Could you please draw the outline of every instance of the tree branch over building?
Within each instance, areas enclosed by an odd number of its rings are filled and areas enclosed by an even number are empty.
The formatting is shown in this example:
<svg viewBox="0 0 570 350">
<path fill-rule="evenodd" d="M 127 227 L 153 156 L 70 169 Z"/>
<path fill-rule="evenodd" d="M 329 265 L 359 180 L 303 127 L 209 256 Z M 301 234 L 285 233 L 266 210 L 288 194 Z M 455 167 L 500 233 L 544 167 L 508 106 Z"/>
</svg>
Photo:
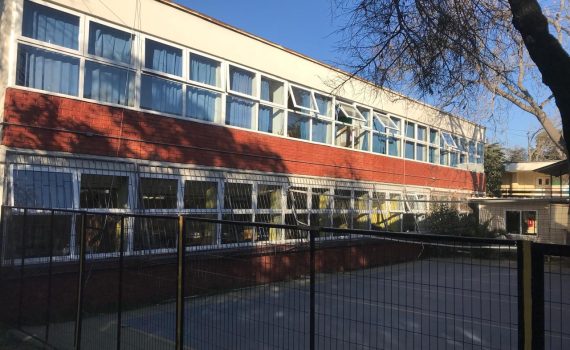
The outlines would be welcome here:
<svg viewBox="0 0 570 350">
<path fill-rule="evenodd" d="M 570 58 L 562 45 L 568 38 L 570 18 L 566 0 L 555 0 L 545 5 L 544 13 L 537 0 L 357 0 L 347 3 L 336 1 L 339 11 L 348 12 L 349 19 L 341 31 L 345 39 L 341 45 L 350 55 L 345 68 L 382 86 L 437 98 L 441 107 L 468 109 L 481 101 L 491 101 L 496 95 L 535 116 L 555 144 L 566 153 L 566 140 L 570 138 Z M 554 121 L 558 116 L 556 111 L 548 106 L 554 101 L 562 119 L 563 133 L 556 128 Z M 482 100 L 473 97 L 484 96 Z"/>
</svg>

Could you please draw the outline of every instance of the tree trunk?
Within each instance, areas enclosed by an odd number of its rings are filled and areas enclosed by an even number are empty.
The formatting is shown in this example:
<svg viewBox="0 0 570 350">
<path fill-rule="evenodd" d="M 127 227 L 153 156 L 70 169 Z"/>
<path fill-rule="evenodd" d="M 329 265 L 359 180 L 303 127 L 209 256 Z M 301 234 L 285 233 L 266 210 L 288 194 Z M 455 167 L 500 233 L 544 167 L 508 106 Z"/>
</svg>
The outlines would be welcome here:
<svg viewBox="0 0 570 350">
<path fill-rule="evenodd" d="M 562 121 L 564 142 L 568 151 L 568 145 L 566 140 L 570 140 L 570 56 L 563 48 L 560 43 L 549 31 L 547 18 L 545 17 L 537 0 L 509 0 L 510 5 L 513 16 L 513 25 L 520 33 L 531 58 L 537 66 L 542 76 L 543 83 L 551 89 L 557 106 L 560 112 Z"/>
</svg>

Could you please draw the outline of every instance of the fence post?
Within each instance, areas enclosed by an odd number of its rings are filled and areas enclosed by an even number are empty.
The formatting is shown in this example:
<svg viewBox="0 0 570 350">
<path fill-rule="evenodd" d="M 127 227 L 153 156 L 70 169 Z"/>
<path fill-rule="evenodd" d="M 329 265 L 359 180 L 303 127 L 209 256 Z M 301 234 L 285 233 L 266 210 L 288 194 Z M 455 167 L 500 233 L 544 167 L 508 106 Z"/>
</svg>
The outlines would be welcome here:
<svg viewBox="0 0 570 350">
<path fill-rule="evenodd" d="M 540 249 L 540 246 L 536 244 L 531 244 L 532 274 L 531 280 L 532 317 L 532 331 L 533 335 L 532 340 L 532 349 L 545 349 L 545 329 L 544 325 L 545 313 L 544 306 L 545 302 L 544 293 L 544 251 Z"/>
<path fill-rule="evenodd" d="M 177 285 L 176 308 L 176 350 L 182 350 L 184 347 L 184 274 L 185 252 L 184 229 L 184 217 L 179 214 L 178 220 L 178 224 L 177 255 Z"/>
<path fill-rule="evenodd" d="M 49 337 L 49 331 L 51 319 L 51 307 L 52 285 L 52 280 L 53 258 L 53 247 L 54 225 L 54 211 L 55 210 L 51 209 L 50 222 L 49 245 L 49 251 L 48 274 L 47 299 L 46 312 L 46 319 L 45 340 L 47 344 Z"/>
<path fill-rule="evenodd" d="M 26 245 L 25 247 L 26 242 L 25 238 L 26 234 L 27 212 L 27 209 L 24 209 L 23 216 L 22 230 L 21 235 L 22 235 L 21 240 L 21 258 L 20 265 L 19 288 L 19 299 L 18 310 L 17 325 L 20 330 L 22 327 L 22 309 L 23 305 L 24 277 L 24 266 L 26 251 Z"/>
<path fill-rule="evenodd" d="M 315 335 L 315 311 L 316 313 L 315 306 L 315 238 L 319 231 L 317 230 L 309 230 L 310 246 L 310 349 L 314 350 L 316 342 Z"/>
<path fill-rule="evenodd" d="M 78 350 L 81 348 L 82 315 L 83 303 L 84 281 L 85 262 L 86 246 L 86 213 L 82 213 L 82 219 L 80 233 L 80 240 L 79 263 L 78 290 L 77 299 L 77 305 L 76 324 L 74 342 L 74 348 Z"/>
<path fill-rule="evenodd" d="M 117 350 L 121 349 L 121 338 L 122 316 L 123 287 L 123 280 L 124 258 L 124 216 L 120 216 L 120 227 L 119 258 L 118 295 L 117 318 L 117 341 L 116 346 Z"/>
</svg>

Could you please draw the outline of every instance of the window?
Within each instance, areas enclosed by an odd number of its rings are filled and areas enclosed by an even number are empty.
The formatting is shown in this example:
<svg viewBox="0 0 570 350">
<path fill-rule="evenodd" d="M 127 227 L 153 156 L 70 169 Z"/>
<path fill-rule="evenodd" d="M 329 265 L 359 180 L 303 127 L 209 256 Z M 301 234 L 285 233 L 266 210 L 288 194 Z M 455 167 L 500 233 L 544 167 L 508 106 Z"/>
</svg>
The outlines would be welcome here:
<svg viewBox="0 0 570 350">
<path fill-rule="evenodd" d="M 331 123 L 329 122 L 317 119 L 312 119 L 312 141 L 323 143 L 330 143 L 331 133 Z"/>
<path fill-rule="evenodd" d="M 247 95 L 252 96 L 254 95 L 254 83 L 255 73 L 233 66 L 229 66 L 229 89 L 230 91 Z"/>
<path fill-rule="evenodd" d="M 150 39 L 145 39 L 145 67 L 157 71 L 178 76 L 182 76 L 182 50 Z"/>
<path fill-rule="evenodd" d="M 257 209 L 281 209 L 281 186 L 275 185 L 267 185 L 259 184 L 257 192 Z"/>
<path fill-rule="evenodd" d="M 141 78 L 141 100 L 140 104 L 141 108 L 177 115 L 182 115 L 182 84 L 169 80 L 150 75 L 143 74 Z"/>
<path fill-rule="evenodd" d="M 134 223 L 134 249 L 137 250 L 166 249 L 172 249 L 176 247 L 178 232 L 178 220 L 171 218 L 135 218 Z"/>
<path fill-rule="evenodd" d="M 421 141 L 426 141 L 427 133 L 427 128 L 424 126 L 417 125 L 417 139 Z"/>
<path fill-rule="evenodd" d="M 435 147 L 431 147 L 430 145 L 429 149 L 428 160 L 430 163 L 437 164 L 438 162 L 438 149 Z"/>
<path fill-rule="evenodd" d="M 289 107 L 293 109 L 295 108 L 300 109 L 305 112 L 318 112 L 317 105 L 315 98 L 312 92 L 308 90 L 298 87 L 289 84 L 290 96 L 290 101 L 293 105 Z"/>
<path fill-rule="evenodd" d="M 400 139 L 395 137 L 389 137 L 388 140 L 388 147 L 389 155 L 399 157 L 401 153 L 400 148 Z"/>
<path fill-rule="evenodd" d="M 72 177 L 71 173 L 67 173 L 27 170 L 13 170 L 13 191 L 14 205 L 20 207 L 43 208 L 73 208 L 73 203 Z"/>
<path fill-rule="evenodd" d="M 429 135 L 430 142 L 431 144 L 438 145 L 439 143 L 439 138 L 438 131 L 433 129 L 430 129 L 430 137 Z"/>
<path fill-rule="evenodd" d="M 458 148 L 453 138 L 449 133 L 443 132 L 441 133 L 442 137 L 442 143 L 443 143 L 442 147 L 452 148 L 456 149 Z"/>
<path fill-rule="evenodd" d="M 339 189 L 335 189 L 334 194 L 335 192 L 334 198 L 333 196 L 334 202 L 334 209 L 337 210 L 350 209 L 351 207 L 351 191 L 349 190 Z"/>
<path fill-rule="evenodd" d="M 250 226 L 241 226 L 236 225 L 224 224 L 221 229 L 221 243 L 224 244 L 238 243 L 253 242 L 254 236 L 255 228 Z M 227 214 L 222 216 L 222 220 L 228 220 L 244 222 L 252 222 L 252 214 Z"/>
<path fill-rule="evenodd" d="M 414 151 L 415 145 L 413 142 L 407 141 L 405 143 L 405 158 L 414 160 L 412 159 L 416 158 L 414 156 Z"/>
<path fill-rule="evenodd" d="M 205 181 L 189 180 L 184 182 L 184 209 L 217 209 L 217 192 L 218 194 L 217 182 L 213 181 Z"/>
<path fill-rule="evenodd" d="M 256 241 L 275 241 L 280 240 L 282 236 L 281 229 L 272 227 L 256 227 L 257 234 L 255 238 Z M 282 222 L 281 214 L 256 214 L 256 222 L 268 223 L 275 224 L 281 224 Z"/>
<path fill-rule="evenodd" d="M 48 7 L 29 1 L 24 1 L 23 17 L 22 24 L 22 35 L 34 39 L 48 43 L 76 50 L 78 49 L 79 27 L 79 17 Z"/>
<path fill-rule="evenodd" d="M 329 190 L 325 188 L 312 188 L 312 201 L 311 208 L 315 210 L 320 209 L 329 209 L 330 205 L 329 198 L 330 197 Z"/>
<path fill-rule="evenodd" d="M 287 208 L 290 209 L 300 210 L 307 209 L 308 203 L 308 196 L 307 191 L 309 190 L 305 187 L 290 187 L 288 191 L 287 202 Z"/>
<path fill-rule="evenodd" d="M 374 112 L 374 121 L 375 129 L 379 131 L 386 131 L 382 129 L 390 129 L 393 131 L 398 131 L 399 127 L 391 118 L 386 115 L 382 113 L 376 112 Z"/>
<path fill-rule="evenodd" d="M 216 244 L 217 228 L 218 225 L 214 223 L 193 221 L 194 220 L 187 220 L 185 224 L 185 228 L 186 246 L 197 246 L 212 245 Z M 198 217 L 210 219 L 217 219 L 217 215 L 208 215 L 202 214 L 200 215 L 192 215 Z"/>
<path fill-rule="evenodd" d="M 342 102 L 337 103 L 337 120 L 344 123 L 351 124 L 353 119 L 362 122 L 366 122 L 366 120 L 360 112 L 355 106 Z"/>
<path fill-rule="evenodd" d="M 284 103 L 284 85 L 282 82 L 278 81 L 262 76 L 261 81 L 261 91 L 260 96 L 261 100 L 281 105 L 285 104 Z"/>
<path fill-rule="evenodd" d="M 245 128 L 251 129 L 253 113 L 254 109 L 254 102 L 246 99 L 231 96 L 227 96 L 226 111 L 226 117 L 225 121 L 227 125 L 230 125 Z"/>
<path fill-rule="evenodd" d="M 387 140 L 386 136 L 382 134 L 376 134 L 376 132 L 373 136 L 372 147 L 372 151 L 376 153 L 385 154 L 386 154 L 387 148 L 386 142 Z"/>
<path fill-rule="evenodd" d="M 139 184 L 140 198 L 141 208 L 146 209 L 173 209 L 177 208 L 178 181 L 174 179 L 145 178 L 141 178 Z"/>
<path fill-rule="evenodd" d="M 207 89 L 204 89 L 191 86 L 187 86 L 186 91 L 186 117 L 205 121 L 216 122 L 220 116 L 221 110 L 221 103 L 222 99 L 221 94 Z"/>
<path fill-rule="evenodd" d="M 125 64 L 131 64 L 131 52 L 134 35 L 129 33 L 94 22 L 89 22 L 89 32 L 88 53 L 103 58 L 113 61 Z"/>
<path fill-rule="evenodd" d="M 221 75 L 220 77 L 221 63 L 218 61 L 192 53 L 190 55 L 190 80 L 208 85 L 220 87 L 221 85 Z"/>
<path fill-rule="evenodd" d="M 425 161 L 426 159 L 426 146 L 418 143 L 417 145 L 416 143 L 416 160 L 421 161 Z"/>
<path fill-rule="evenodd" d="M 281 109 L 269 106 L 261 105 L 260 104 L 258 114 L 258 130 L 264 132 L 271 133 L 279 135 L 283 135 L 284 131 L 284 111 Z"/>
<path fill-rule="evenodd" d="M 134 87 L 134 77 L 135 73 L 128 70 L 112 66 L 97 63 L 90 61 L 86 61 L 85 67 L 84 98 L 91 99 L 109 103 L 132 106 L 134 105 L 133 95 Z"/>
<path fill-rule="evenodd" d="M 315 97 L 316 105 L 318 110 L 318 114 L 327 118 L 331 118 L 332 112 L 332 98 L 316 93 L 315 92 Z"/>
<path fill-rule="evenodd" d="M 32 88 L 69 95 L 77 96 L 78 94 L 80 60 L 76 58 L 41 49 L 26 45 L 20 44 L 18 48 L 17 73 L 17 79 L 16 84 Z"/>
<path fill-rule="evenodd" d="M 128 207 L 128 177 L 124 176 L 101 175 L 87 174 L 81 174 L 80 201 L 80 208 L 114 208 L 123 209 Z"/>
<path fill-rule="evenodd" d="M 507 233 L 516 234 L 530 234 L 532 235 L 537 234 L 537 211 L 515 211 L 507 210 L 505 219 L 506 223 L 506 229 Z"/>
<path fill-rule="evenodd" d="M 252 209 L 252 184 L 236 183 L 225 183 L 224 196 L 224 209 Z"/>
<path fill-rule="evenodd" d="M 406 137 L 411 138 L 415 138 L 415 124 L 410 122 L 406 122 L 405 135 Z"/>
<path fill-rule="evenodd" d="M 296 113 L 289 112 L 288 117 L 288 127 L 287 132 L 289 137 L 297 138 L 300 139 L 309 140 L 310 118 Z"/>
</svg>

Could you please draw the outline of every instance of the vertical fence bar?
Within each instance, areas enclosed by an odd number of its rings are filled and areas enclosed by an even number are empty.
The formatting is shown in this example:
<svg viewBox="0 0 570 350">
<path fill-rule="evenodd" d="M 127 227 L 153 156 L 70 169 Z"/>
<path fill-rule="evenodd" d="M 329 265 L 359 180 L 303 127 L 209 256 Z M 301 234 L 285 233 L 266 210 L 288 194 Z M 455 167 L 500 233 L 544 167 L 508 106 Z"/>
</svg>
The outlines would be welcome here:
<svg viewBox="0 0 570 350">
<path fill-rule="evenodd" d="M 50 222 L 49 245 L 49 250 L 48 275 L 47 298 L 46 313 L 46 317 L 45 321 L 46 323 L 45 336 L 45 340 L 47 344 L 49 337 L 49 331 L 51 319 L 51 302 L 52 288 L 52 284 L 53 254 L 54 216 L 54 211 L 55 210 L 51 209 Z"/>
<path fill-rule="evenodd" d="M 78 350 L 81 348 L 82 315 L 83 304 L 84 280 L 85 261 L 86 247 L 86 213 L 82 213 L 82 219 L 80 233 L 80 242 L 79 269 L 78 284 L 77 305 L 76 324 L 75 331 L 74 344 L 74 348 Z"/>
<path fill-rule="evenodd" d="M 184 229 L 184 217 L 179 214 L 178 221 L 178 226 L 177 259 L 177 285 L 176 308 L 176 350 L 182 350 L 184 347 L 184 274 L 185 252 Z"/>
<path fill-rule="evenodd" d="M 117 320 L 117 327 L 116 346 L 117 350 L 121 349 L 121 338 L 122 316 L 123 287 L 123 280 L 124 258 L 124 216 L 121 216 L 120 221 L 120 225 L 119 260 L 119 268 L 118 285 Z"/>
<path fill-rule="evenodd" d="M 532 350 L 533 334 L 533 316 L 532 283 L 532 268 L 531 241 L 521 240 L 517 242 L 517 268 L 518 290 L 518 319 L 519 349 L 522 350 Z"/>
<path fill-rule="evenodd" d="M 532 268 L 531 289 L 532 297 L 532 332 L 533 330 L 532 345 L 532 349 L 544 349 L 545 345 L 545 327 L 544 323 L 545 319 L 544 274 L 544 252 L 539 245 L 533 244 L 531 246 Z"/>
<path fill-rule="evenodd" d="M 23 219 L 21 237 L 21 259 L 20 264 L 19 287 L 19 299 L 18 310 L 17 325 L 20 330 L 22 327 L 22 315 L 23 299 L 23 295 L 24 285 L 23 287 L 24 279 L 24 267 L 26 252 L 26 248 L 25 246 L 26 242 L 25 238 L 26 234 L 27 212 L 27 209 L 24 209 L 23 215 Z"/>
<path fill-rule="evenodd" d="M 315 238 L 319 231 L 315 230 L 309 230 L 310 246 L 310 349 L 314 350 L 316 342 L 315 336 L 315 311 L 316 313 L 315 304 Z"/>
</svg>

